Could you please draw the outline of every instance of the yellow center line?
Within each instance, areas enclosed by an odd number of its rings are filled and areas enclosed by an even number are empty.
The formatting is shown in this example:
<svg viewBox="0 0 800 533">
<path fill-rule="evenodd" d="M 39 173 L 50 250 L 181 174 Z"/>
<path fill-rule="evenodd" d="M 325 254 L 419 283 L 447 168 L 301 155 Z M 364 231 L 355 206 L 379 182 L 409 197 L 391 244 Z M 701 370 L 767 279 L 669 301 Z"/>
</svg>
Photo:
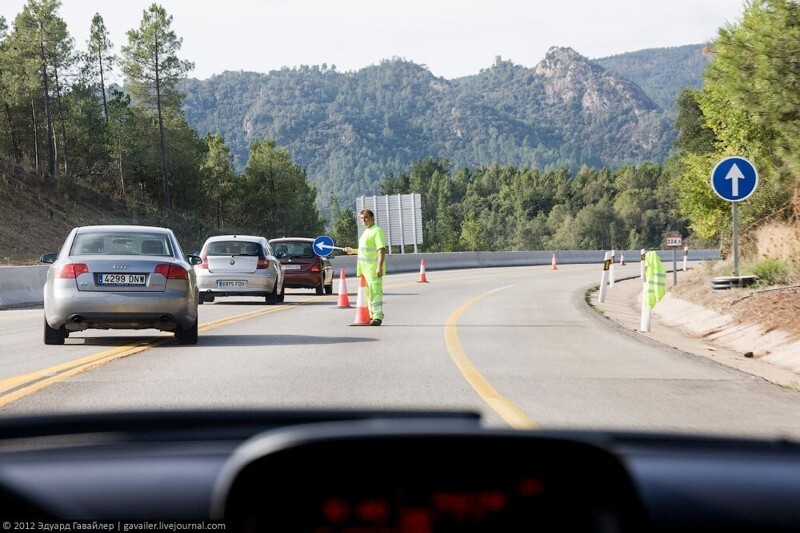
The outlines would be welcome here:
<svg viewBox="0 0 800 533">
<path fill-rule="evenodd" d="M 455 311 L 449 318 L 445 326 L 445 340 L 452 359 L 467 381 L 486 403 L 506 421 L 514 429 L 532 429 L 537 428 L 537 424 L 512 402 L 501 395 L 483 376 L 467 356 L 460 344 L 457 331 L 457 323 L 460 317 L 473 305 L 480 300 L 499 291 L 514 287 L 510 285 L 492 290 L 472 298 Z"/>
<path fill-rule="evenodd" d="M 81 373 L 101 366 L 115 360 L 130 356 L 173 341 L 174 337 L 166 336 L 159 340 L 143 342 L 138 341 L 121 346 L 58 365 L 0 381 L 0 407 L 49 386 Z M 327 295 L 305 300 L 292 305 L 282 305 L 263 310 L 254 311 L 215 320 L 200 325 L 197 331 L 206 331 L 250 319 L 314 302 L 333 299 L 338 296 Z M 433 282 L 448 282 L 476 278 L 487 278 L 483 276 L 464 276 L 448 277 Z M 416 281 L 387 286 L 387 288 L 397 288 L 418 285 Z M 513 275 L 508 273 L 489 275 L 489 277 Z M 457 336 L 455 336 L 455 344 L 459 347 Z M 40 314 L 40 310 L 29 314 Z"/>
<path fill-rule="evenodd" d="M 144 342 L 138 341 L 114 348 L 65 363 L 15 377 L 0 380 L 0 408 L 14 401 L 46 387 L 81 373 L 98 367 L 118 359 L 130 356 L 173 341 L 174 337 L 166 336 L 161 339 Z M 296 306 L 282 305 L 264 310 L 260 310 L 215 320 L 204 324 L 198 327 L 198 331 L 206 331 L 252 318 L 292 308 Z M 326 299 L 326 297 L 320 297 L 306 300 L 295 305 L 302 305 L 315 301 Z"/>
</svg>

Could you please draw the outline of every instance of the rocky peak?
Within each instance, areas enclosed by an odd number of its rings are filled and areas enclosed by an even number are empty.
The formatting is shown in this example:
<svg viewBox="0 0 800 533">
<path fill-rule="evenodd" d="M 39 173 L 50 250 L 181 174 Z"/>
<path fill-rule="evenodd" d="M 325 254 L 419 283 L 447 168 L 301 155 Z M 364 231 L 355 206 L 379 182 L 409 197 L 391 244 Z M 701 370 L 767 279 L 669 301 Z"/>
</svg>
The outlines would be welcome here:
<svg viewBox="0 0 800 533">
<path fill-rule="evenodd" d="M 578 100 L 585 114 L 593 114 L 613 109 L 621 103 L 637 112 L 653 110 L 658 107 L 646 96 L 640 88 L 631 82 L 612 73 L 570 48 L 552 47 L 541 62 L 536 67 L 535 72 L 543 85 L 546 98 L 550 104 L 568 103 L 573 104 Z"/>
</svg>

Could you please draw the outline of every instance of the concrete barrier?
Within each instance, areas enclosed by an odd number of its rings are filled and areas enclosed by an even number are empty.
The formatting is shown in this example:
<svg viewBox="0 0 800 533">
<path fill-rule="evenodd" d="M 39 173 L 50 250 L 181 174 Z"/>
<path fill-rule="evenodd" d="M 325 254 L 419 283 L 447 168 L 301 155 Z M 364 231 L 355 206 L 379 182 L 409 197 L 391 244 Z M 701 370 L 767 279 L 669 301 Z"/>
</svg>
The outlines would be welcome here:
<svg viewBox="0 0 800 533">
<path fill-rule="evenodd" d="M 419 272 L 421 261 L 425 260 L 426 274 L 440 270 L 519 266 L 551 265 L 553 251 L 499 251 L 497 252 L 470 252 L 391 254 L 387 257 L 387 274 L 396 273 Z M 0 267 L 0 309 L 37 305 L 43 305 L 43 289 L 48 265 L 37 266 Z M 602 266 L 605 251 L 556 251 L 558 264 L 586 264 L 597 263 L 599 270 Z M 344 269 L 347 277 L 354 277 L 356 273 L 356 256 L 344 256 L 333 257 L 334 277 L 338 278 L 340 269 Z M 718 250 L 689 250 L 689 260 L 721 260 Z M 639 262 L 640 250 L 625 250 L 626 263 Z M 663 261 L 671 260 L 672 250 L 660 250 L 659 255 Z"/>
<path fill-rule="evenodd" d="M 43 304 L 43 291 L 48 265 L 32 266 L 0 267 L 0 309 Z"/>
</svg>

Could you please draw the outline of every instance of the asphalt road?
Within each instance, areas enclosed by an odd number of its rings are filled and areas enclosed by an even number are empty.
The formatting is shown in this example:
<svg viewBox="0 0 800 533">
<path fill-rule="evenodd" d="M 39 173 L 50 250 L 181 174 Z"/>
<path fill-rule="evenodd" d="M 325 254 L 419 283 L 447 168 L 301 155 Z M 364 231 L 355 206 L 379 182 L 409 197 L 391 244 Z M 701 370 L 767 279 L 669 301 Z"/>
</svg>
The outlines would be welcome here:
<svg viewBox="0 0 800 533">
<path fill-rule="evenodd" d="M 337 309 L 337 296 L 315 296 L 312 291 L 288 290 L 285 305 L 267 306 L 257 299 L 222 299 L 200 307 L 200 338 L 198 346 L 179 346 L 159 332 L 90 331 L 72 335 L 64 346 L 45 346 L 42 341 L 42 309 L 0 311 L 0 416 L 62 412 L 212 408 L 273 408 L 464 409 L 480 411 L 487 425 L 497 427 L 600 428 L 800 438 L 800 394 L 711 361 L 626 335 L 596 315 L 584 302 L 585 291 L 600 281 L 597 265 L 568 265 L 553 271 L 547 266 L 427 272 L 428 284 L 416 283 L 418 274 L 392 275 L 385 279 L 385 321 L 382 327 L 352 327 L 355 309 Z M 349 299 L 355 305 L 356 279 L 348 279 Z"/>
</svg>

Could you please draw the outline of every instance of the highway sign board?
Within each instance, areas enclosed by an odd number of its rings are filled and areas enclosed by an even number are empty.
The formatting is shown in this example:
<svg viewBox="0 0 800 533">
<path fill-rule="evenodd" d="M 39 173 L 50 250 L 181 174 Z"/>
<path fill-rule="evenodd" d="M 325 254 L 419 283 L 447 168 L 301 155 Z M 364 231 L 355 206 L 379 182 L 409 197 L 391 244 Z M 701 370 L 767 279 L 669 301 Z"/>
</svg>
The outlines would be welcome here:
<svg viewBox="0 0 800 533">
<path fill-rule="evenodd" d="M 758 175 L 755 166 L 745 158 L 739 157 L 729 157 L 720 161 L 714 168 L 711 174 L 711 186 L 715 193 L 724 200 L 732 202 L 738 202 L 746 199 L 754 193 L 758 183 Z"/>
</svg>

